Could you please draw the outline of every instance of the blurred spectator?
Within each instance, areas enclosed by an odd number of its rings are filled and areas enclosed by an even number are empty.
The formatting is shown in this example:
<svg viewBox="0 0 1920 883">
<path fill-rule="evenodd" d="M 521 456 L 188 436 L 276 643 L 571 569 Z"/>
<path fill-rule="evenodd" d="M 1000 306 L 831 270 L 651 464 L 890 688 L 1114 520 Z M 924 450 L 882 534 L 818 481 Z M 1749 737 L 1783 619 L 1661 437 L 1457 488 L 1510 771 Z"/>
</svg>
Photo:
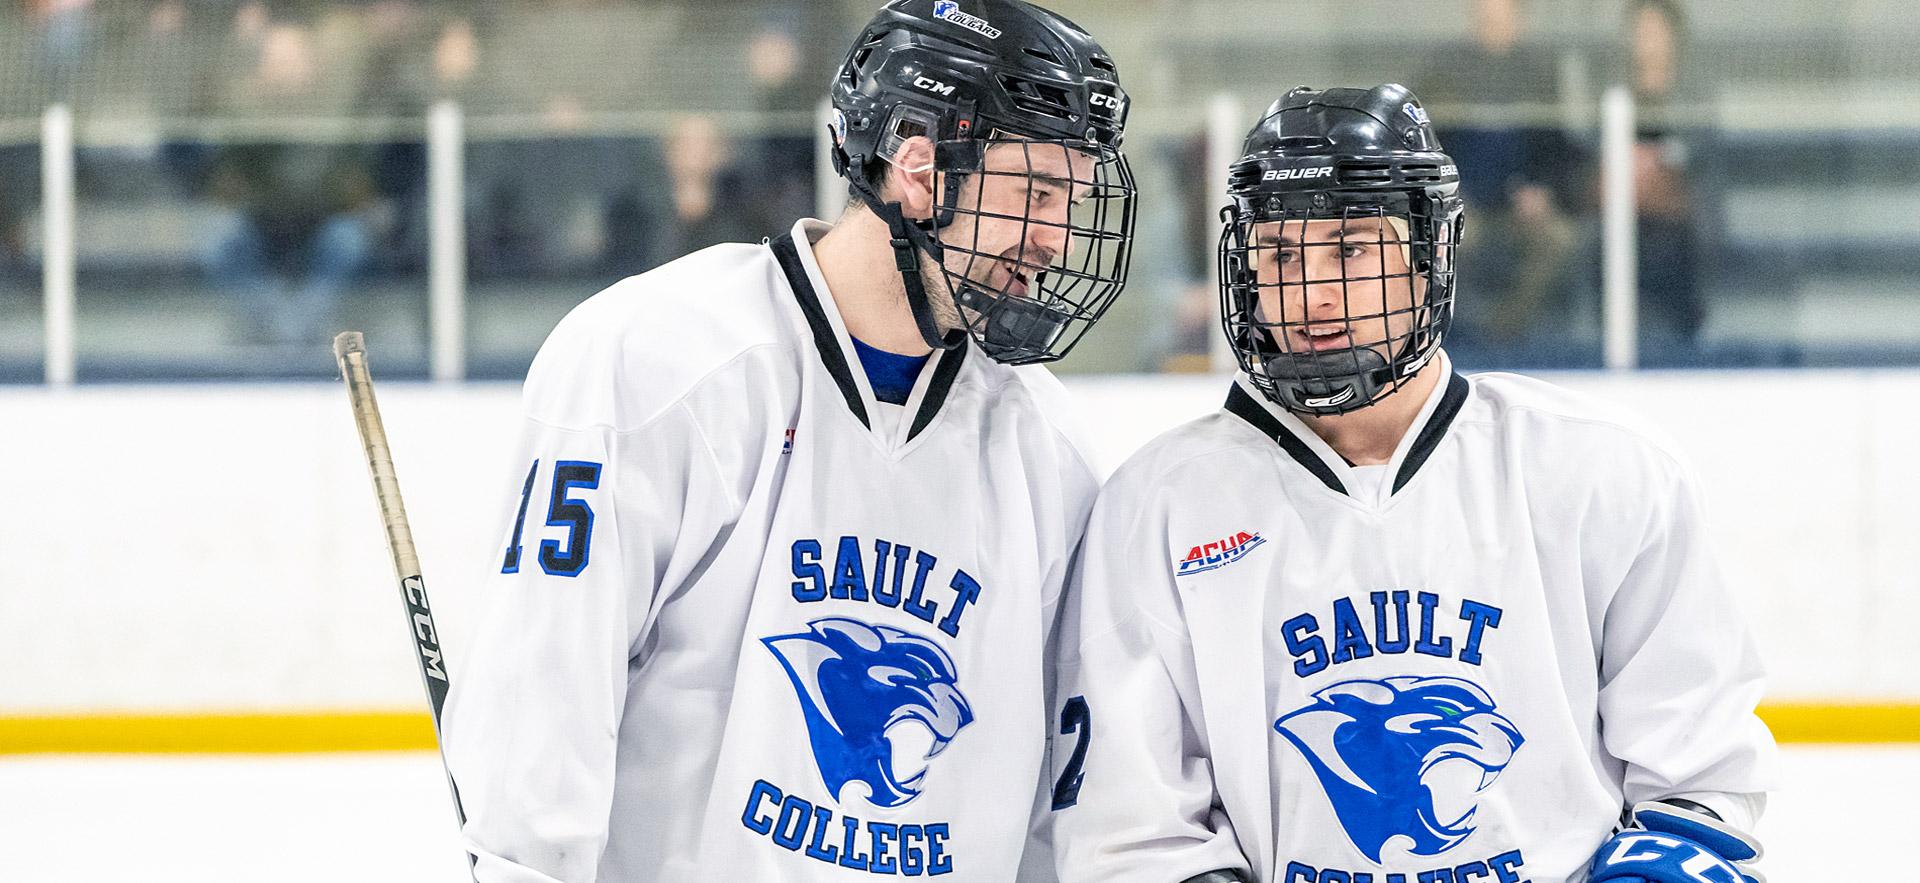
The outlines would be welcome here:
<svg viewBox="0 0 1920 883">
<path fill-rule="evenodd" d="M 77 78 L 81 75 L 96 37 L 97 24 L 93 0 L 26 0 L 28 20 L 36 34 L 44 80 L 50 89 L 52 97 L 65 99 L 71 98 Z"/>
<path fill-rule="evenodd" d="M 28 208 L 38 197 L 38 167 L 36 146 L 31 144 L 0 145 L 0 279 L 16 274 L 24 275 L 28 270 L 25 245 Z"/>
<path fill-rule="evenodd" d="M 441 98 L 467 98 L 480 62 L 476 22 L 466 14 L 440 15 L 424 0 L 376 0 L 365 9 L 366 59 L 361 88 L 353 103 L 355 114 L 407 128 L 426 118 L 433 103 Z M 428 157 L 424 138 L 396 135 L 369 147 L 371 179 L 383 205 L 390 208 L 372 261 L 377 269 L 388 272 L 415 272 L 424 266 L 428 249 L 427 199 Z"/>
<path fill-rule="evenodd" d="M 766 129 L 751 140 L 747 152 L 755 173 L 749 183 L 755 191 L 752 201 L 755 225 L 769 234 L 788 228 L 797 219 L 814 215 L 815 134 L 812 117 L 824 96 L 829 73 L 810 61 L 791 30 L 776 22 L 759 31 L 746 46 L 746 66 L 755 95 L 756 108 Z"/>
<path fill-rule="evenodd" d="M 755 240 L 777 231 L 761 229 L 743 198 L 744 190 L 738 169 L 731 166 L 732 146 L 712 118 L 696 115 L 682 117 L 669 133 L 666 152 L 672 212 L 664 253 L 669 260 L 715 244 Z"/>
<path fill-rule="evenodd" d="M 1182 373 L 1202 373 L 1213 370 L 1211 354 L 1220 333 L 1218 280 L 1209 272 L 1214 266 L 1219 212 L 1227 202 L 1223 181 L 1215 180 L 1207 159 L 1207 134 L 1203 131 L 1184 137 L 1166 138 L 1151 146 L 1135 172 L 1143 181 L 1153 168 L 1166 168 L 1165 191 L 1177 197 L 1163 201 L 1163 211 L 1140 213 L 1141 234 L 1149 225 L 1159 223 L 1166 232 L 1159 237 L 1136 236 L 1136 254 L 1157 247 L 1163 251 L 1162 283 L 1148 296 L 1167 299 L 1167 313 L 1156 313 L 1149 325 L 1151 340 L 1140 370 Z M 1134 288 L 1130 285 L 1126 297 L 1135 297 Z"/>
<path fill-rule="evenodd" d="M 1701 245 L 1696 167 L 1702 142 L 1709 134 L 1683 86 L 1683 54 L 1687 36 L 1685 14 L 1678 0 L 1633 0 L 1628 5 L 1629 80 L 1635 100 L 1636 138 L 1633 153 L 1633 173 L 1637 215 L 1640 347 L 1644 363 L 1655 364 L 1690 361 L 1697 351 L 1696 338 L 1705 318 L 1705 306 L 1698 277 Z"/>
<path fill-rule="evenodd" d="M 253 335 L 279 344 L 320 340 L 344 292 L 367 267 L 375 239 L 369 212 L 374 203 L 374 185 L 362 147 L 319 143 L 241 143 L 221 148 L 213 161 L 212 196 L 229 210 L 215 228 L 202 256 L 203 269 L 220 290 L 248 302 Z M 236 15 L 233 39 L 257 48 L 256 64 L 237 87 L 245 100 L 258 104 L 307 100 L 323 75 L 311 27 L 292 20 L 261 20 L 259 4 L 247 4 Z"/>
<path fill-rule="evenodd" d="M 1467 207 L 1464 238 L 1460 250 L 1460 296 L 1472 306 L 1458 311 L 1448 349 L 1483 365 L 1552 362 L 1568 330 L 1565 323 L 1576 307 L 1567 296 L 1567 278 L 1578 239 L 1567 205 L 1580 161 L 1558 123 L 1558 78 L 1553 57 L 1541 47 L 1526 43 L 1527 0 L 1472 0 L 1472 44 L 1445 52 L 1428 71 L 1409 84 L 1433 111 L 1443 146 L 1460 168 Z"/>
</svg>

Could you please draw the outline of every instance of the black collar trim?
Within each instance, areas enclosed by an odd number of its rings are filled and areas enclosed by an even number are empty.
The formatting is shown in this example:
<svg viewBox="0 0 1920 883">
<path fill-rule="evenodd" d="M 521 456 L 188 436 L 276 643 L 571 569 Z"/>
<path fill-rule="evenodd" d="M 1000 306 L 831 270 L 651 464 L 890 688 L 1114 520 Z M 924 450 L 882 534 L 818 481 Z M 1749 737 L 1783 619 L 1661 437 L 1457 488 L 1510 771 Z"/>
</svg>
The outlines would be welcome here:
<svg viewBox="0 0 1920 883">
<path fill-rule="evenodd" d="M 1265 435 L 1275 440 L 1283 450 L 1330 489 L 1345 496 L 1347 492 L 1337 476 L 1317 454 L 1236 383 L 1231 389 L 1224 407 L 1229 412 L 1240 418 Z"/>
<path fill-rule="evenodd" d="M 1232 387 L 1225 405 L 1226 409 L 1278 443 L 1280 447 L 1330 489 L 1343 495 L 1347 492 L 1337 476 L 1311 448 L 1289 430 L 1263 406 L 1237 384 Z M 1392 490 L 1396 494 L 1408 483 L 1434 452 L 1464 405 L 1470 390 L 1470 383 L 1459 373 L 1451 373 L 1442 399 L 1416 439 L 1398 471 Z"/>
<path fill-rule="evenodd" d="M 1397 492 L 1409 482 L 1438 446 L 1445 433 L 1462 408 L 1469 394 L 1469 381 L 1457 372 L 1451 372 L 1447 387 L 1441 401 L 1429 419 L 1404 460 L 1393 485 L 1393 492 Z"/>
<path fill-rule="evenodd" d="M 970 343 L 950 350 L 935 350 L 938 363 L 910 429 L 908 442 L 914 438 L 931 423 L 950 394 L 954 382 L 972 346 Z"/>
<path fill-rule="evenodd" d="M 871 428 L 871 423 L 858 388 L 843 351 L 803 265 L 790 232 L 771 241 L 770 246 L 782 269 L 811 330 L 818 354 L 843 396 L 849 408 L 862 424 Z"/>
</svg>

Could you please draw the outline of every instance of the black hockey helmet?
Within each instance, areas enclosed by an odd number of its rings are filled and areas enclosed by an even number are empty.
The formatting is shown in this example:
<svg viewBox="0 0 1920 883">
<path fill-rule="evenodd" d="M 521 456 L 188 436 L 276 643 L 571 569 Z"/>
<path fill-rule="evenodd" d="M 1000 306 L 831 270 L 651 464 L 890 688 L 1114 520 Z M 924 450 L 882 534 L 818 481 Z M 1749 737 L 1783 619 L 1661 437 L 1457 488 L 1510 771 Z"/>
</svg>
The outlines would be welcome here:
<svg viewBox="0 0 1920 883">
<path fill-rule="evenodd" d="M 1420 100 L 1402 85 L 1386 84 L 1369 89 L 1296 87 L 1271 105 L 1247 137 L 1242 158 L 1231 166 L 1219 260 L 1223 326 L 1241 368 L 1268 398 L 1293 412 L 1324 415 L 1351 412 L 1394 392 L 1437 353 L 1453 313 L 1454 250 L 1460 239 L 1463 215 L 1456 164 L 1443 151 Z M 1335 312 L 1311 313 L 1310 302 L 1331 296 L 1337 285 Z"/>
<path fill-rule="evenodd" d="M 1128 269 L 1135 207 L 1132 173 L 1120 149 L 1128 107 L 1113 60 L 1084 30 L 1061 16 L 1019 0 L 892 0 L 866 26 L 832 83 L 834 164 L 860 199 L 889 224 L 908 298 L 923 338 L 931 347 L 952 348 L 971 336 L 988 356 L 1012 364 L 1052 361 L 1064 355 L 1119 296 Z M 935 143 L 934 173 L 940 185 L 931 219 L 905 220 L 898 203 L 882 202 L 877 184 L 881 167 L 906 139 L 923 135 Z M 1039 212 L 1030 200 L 1021 215 L 981 211 L 986 182 L 992 176 L 1028 177 L 1044 166 L 1043 177 L 1066 178 L 1074 204 Z M 941 270 L 968 331 L 942 334 L 922 281 L 915 248 L 931 257 Z M 981 220 L 1018 224 L 1022 240 L 1016 253 L 985 251 L 980 236 Z M 1042 225 L 1061 230 L 1060 253 L 1028 254 L 1026 233 Z M 990 165 L 987 152 L 1001 143 L 1020 146 Z M 1003 283 L 981 281 L 999 265 Z M 960 232 L 950 229 L 960 217 L 972 220 Z M 949 252 L 966 258 L 948 264 Z"/>
</svg>

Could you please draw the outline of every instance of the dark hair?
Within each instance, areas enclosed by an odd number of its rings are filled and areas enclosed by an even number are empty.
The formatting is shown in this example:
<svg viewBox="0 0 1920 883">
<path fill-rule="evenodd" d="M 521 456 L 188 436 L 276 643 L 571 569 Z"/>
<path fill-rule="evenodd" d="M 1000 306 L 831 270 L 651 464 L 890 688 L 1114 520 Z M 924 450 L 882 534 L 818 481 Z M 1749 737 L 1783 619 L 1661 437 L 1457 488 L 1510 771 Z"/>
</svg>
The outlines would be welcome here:
<svg viewBox="0 0 1920 883">
<path fill-rule="evenodd" d="M 847 191 L 850 202 L 855 206 L 865 208 L 865 203 L 855 185 L 856 181 L 870 188 L 874 194 L 880 193 L 886 181 L 888 164 L 885 160 L 874 159 L 857 168 L 848 168 L 847 173 Z"/>
</svg>

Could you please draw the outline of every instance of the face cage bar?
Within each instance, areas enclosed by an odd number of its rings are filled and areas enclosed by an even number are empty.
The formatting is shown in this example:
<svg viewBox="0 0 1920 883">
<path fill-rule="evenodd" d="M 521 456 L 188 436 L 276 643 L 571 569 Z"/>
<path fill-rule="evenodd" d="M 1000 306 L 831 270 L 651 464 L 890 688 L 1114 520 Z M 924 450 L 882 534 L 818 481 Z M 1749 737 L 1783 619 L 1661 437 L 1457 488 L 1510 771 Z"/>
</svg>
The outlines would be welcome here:
<svg viewBox="0 0 1920 883">
<path fill-rule="evenodd" d="M 1428 217 L 1390 212 L 1384 205 L 1347 205 L 1333 211 L 1288 210 L 1234 213 L 1223 231 L 1220 248 L 1222 323 L 1240 367 L 1262 390 L 1274 395 L 1282 385 L 1296 385 L 1315 395 L 1328 395 L 1371 374 L 1378 391 L 1353 402 L 1355 408 L 1395 392 L 1437 349 L 1452 315 L 1454 243 L 1447 231 L 1426 235 L 1435 225 Z M 1325 298 L 1325 286 L 1337 286 L 1333 313 L 1313 314 L 1311 306 Z M 1339 228 L 1309 237 L 1307 221 L 1340 221 Z M 1404 272 L 1388 272 L 1390 253 L 1407 265 Z M 1264 316 L 1263 301 L 1278 305 L 1279 317 Z M 1391 217 L 1407 225 L 1403 235 L 1388 221 Z M 1405 328 L 1393 328 L 1405 316 Z"/>
<path fill-rule="evenodd" d="M 1038 338 L 1000 347 L 994 358 L 1009 365 L 1054 361 L 1067 354 L 1117 299 L 1127 280 L 1136 210 L 1136 186 L 1127 158 L 1116 148 L 1081 140 L 1036 140 L 995 134 L 992 138 L 942 143 L 936 155 L 963 158 L 951 167 L 936 168 L 943 181 L 935 211 L 937 237 L 944 254 L 966 256 L 960 268 L 943 258 L 940 266 L 950 292 L 971 288 L 987 306 L 961 309 L 969 332 L 980 342 L 994 339 L 996 322 L 1043 328 Z M 982 240 L 982 226 L 999 227 L 1019 235 L 1003 251 L 993 252 Z M 1010 192 L 989 208 L 989 180 L 1018 179 L 1024 192 Z M 1018 158 L 1006 168 L 994 168 L 994 146 L 1019 146 Z M 1057 254 L 1034 242 L 1036 230 L 1062 231 Z M 962 216 L 971 219 L 970 236 L 957 240 L 948 234 Z M 1035 166 L 1058 150 L 1060 166 Z M 1023 295 L 1010 291 L 1024 275 L 1028 288 Z M 992 210 L 1013 204 L 1021 214 Z M 1085 178 L 1076 172 L 1088 166 Z"/>
</svg>

